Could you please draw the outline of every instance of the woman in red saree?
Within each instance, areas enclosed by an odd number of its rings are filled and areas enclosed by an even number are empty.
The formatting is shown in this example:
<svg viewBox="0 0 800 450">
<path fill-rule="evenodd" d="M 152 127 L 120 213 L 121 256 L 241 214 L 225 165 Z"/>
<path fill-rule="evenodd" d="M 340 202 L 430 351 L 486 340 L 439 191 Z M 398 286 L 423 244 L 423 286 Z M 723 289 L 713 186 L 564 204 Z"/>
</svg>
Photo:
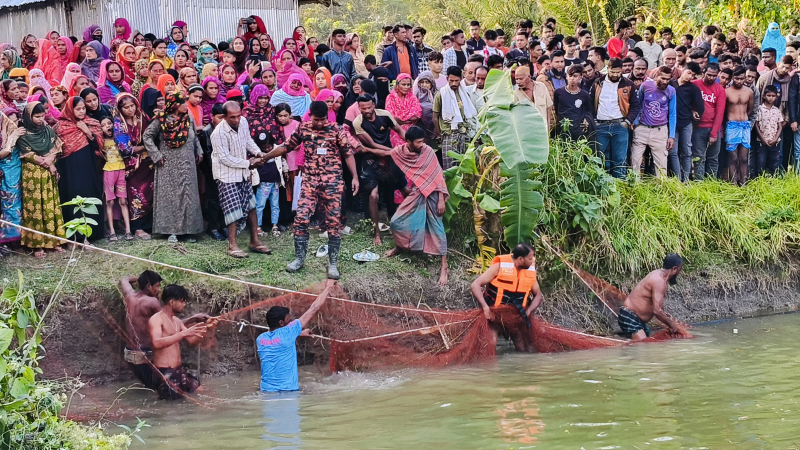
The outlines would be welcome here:
<svg viewBox="0 0 800 450">
<path fill-rule="evenodd" d="M 412 87 L 411 78 L 408 74 L 402 73 L 397 76 L 397 83 L 395 87 L 386 99 L 386 110 L 391 113 L 404 131 L 406 131 L 418 122 L 422 115 L 421 105 L 417 97 L 412 92 Z M 392 130 L 390 137 L 392 146 L 404 145 L 405 141 Z"/>
<path fill-rule="evenodd" d="M 122 66 L 124 73 L 124 81 L 131 85 L 137 76 L 134 69 L 134 64 L 137 60 L 135 47 L 129 43 L 123 43 L 117 52 L 116 62 L 117 62 Z"/>
<path fill-rule="evenodd" d="M 39 55 L 34 68 L 42 70 L 45 75 L 45 79 L 52 85 L 58 85 L 64 75 L 64 70 L 61 65 L 61 58 L 58 52 L 51 43 L 49 39 L 39 39 Z"/>
<path fill-rule="evenodd" d="M 63 36 L 57 40 L 55 47 L 60 57 L 60 63 L 63 71 L 65 70 L 68 63 L 70 63 L 74 45 L 69 37 Z"/>
</svg>

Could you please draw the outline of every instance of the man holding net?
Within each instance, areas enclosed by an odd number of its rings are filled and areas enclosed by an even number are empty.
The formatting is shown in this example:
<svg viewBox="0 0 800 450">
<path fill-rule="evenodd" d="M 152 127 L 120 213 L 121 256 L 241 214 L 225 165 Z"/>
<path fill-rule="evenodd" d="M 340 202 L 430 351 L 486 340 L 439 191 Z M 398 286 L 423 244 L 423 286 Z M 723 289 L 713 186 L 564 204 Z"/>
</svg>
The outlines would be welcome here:
<svg viewBox="0 0 800 450">
<path fill-rule="evenodd" d="M 310 336 L 310 330 L 305 328 L 327 301 L 331 291 L 338 284 L 333 280 L 328 279 L 325 287 L 308 309 L 297 319 L 291 321 L 291 312 L 288 308 L 281 306 L 272 306 L 267 313 L 267 321 L 270 331 L 263 333 L 257 337 L 256 343 L 261 365 L 261 374 L 260 390 L 266 392 L 293 391 L 299 390 L 296 339 L 300 336 Z"/>
<path fill-rule="evenodd" d="M 642 280 L 635 287 L 619 310 L 618 319 L 619 325 L 623 332 L 631 335 L 631 339 L 635 341 L 644 340 L 651 334 L 647 323 L 655 317 L 667 325 L 673 334 L 684 334 L 685 332 L 673 318 L 663 310 L 664 300 L 669 285 L 677 284 L 677 277 L 683 269 L 683 262 L 680 256 L 676 254 L 670 254 L 665 259 L 662 268 L 651 272 Z"/>
<path fill-rule="evenodd" d="M 501 255 L 494 258 L 489 269 L 471 284 L 472 293 L 481 305 L 486 318 L 490 323 L 493 335 L 493 344 L 496 344 L 498 331 L 510 337 L 518 351 L 531 351 L 531 342 L 520 327 L 514 328 L 495 322 L 495 315 L 490 306 L 512 305 L 519 311 L 529 330 L 531 326 L 530 316 L 541 304 L 543 297 L 536 276 L 535 259 L 533 247 L 526 243 L 519 243 L 512 251 L 511 255 Z M 529 299 L 533 293 L 533 300 Z"/>
</svg>

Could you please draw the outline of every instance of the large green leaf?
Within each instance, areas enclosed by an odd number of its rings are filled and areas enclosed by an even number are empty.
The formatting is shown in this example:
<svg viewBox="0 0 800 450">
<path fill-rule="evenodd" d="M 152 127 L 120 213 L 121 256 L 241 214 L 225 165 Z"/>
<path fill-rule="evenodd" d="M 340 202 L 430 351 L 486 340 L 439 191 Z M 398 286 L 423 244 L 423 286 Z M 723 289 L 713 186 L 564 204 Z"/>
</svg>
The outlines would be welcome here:
<svg viewBox="0 0 800 450">
<path fill-rule="evenodd" d="M 530 165 L 516 165 L 512 169 L 502 162 L 501 167 L 501 176 L 509 178 L 501 184 L 501 191 L 500 206 L 502 210 L 501 221 L 505 229 L 505 240 L 507 245 L 512 248 L 522 242 L 531 242 L 533 238 L 533 230 L 538 220 L 539 213 L 543 207 L 543 197 L 537 190 L 541 188 L 541 182 L 531 180 L 533 169 Z"/>
<path fill-rule="evenodd" d="M 6 360 L 2 357 L 0 355 L 0 381 L 6 375 L 7 371 L 7 364 Z"/>
<path fill-rule="evenodd" d="M 514 99 L 513 90 L 510 77 L 510 72 L 504 73 L 492 69 L 487 77 L 487 102 L 480 114 L 480 120 L 486 124 L 492 140 L 504 162 L 510 167 L 520 164 L 543 164 L 547 162 L 549 151 L 549 136 L 545 119 L 531 103 L 526 101 L 518 102 Z"/>
<path fill-rule="evenodd" d="M 0 328 L 0 353 L 5 352 L 9 347 L 14 335 L 14 331 L 9 328 Z"/>
<path fill-rule="evenodd" d="M 31 384 L 28 380 L 24 378 L 19 377 L 14 380 L 12 385 L 9 391 L 9 394 L 12 398 L 17 399 L 28 395 L 31 389 Z"/>
</svg>

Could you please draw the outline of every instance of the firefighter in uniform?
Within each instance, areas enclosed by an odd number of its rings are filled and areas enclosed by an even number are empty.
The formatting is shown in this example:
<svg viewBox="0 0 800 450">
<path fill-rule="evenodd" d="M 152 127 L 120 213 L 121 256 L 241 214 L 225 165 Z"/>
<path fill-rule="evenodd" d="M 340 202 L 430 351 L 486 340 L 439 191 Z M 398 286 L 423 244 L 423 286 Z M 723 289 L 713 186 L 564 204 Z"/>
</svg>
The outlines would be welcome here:
<svg viewBox="0 0 800 450">
<path fill-rule="evenodd" d="M 536 272 L 534 250 L 528 243 L 520 243 L 512 251 L 511 255 L 501 255 L 494 258 L 489 269 L 475 280 L 470 286 L 473 294 L 480 304 L 487 319 L 490 323 L 494 337 L 494 344 L 496 344 L 498 332 L 507 333 L 501 324 L 494 322 L 495 316 L 490 307 L 498 307 L 503 304 L 513 305 L 520 313 L 529 328 L 531 325 L 530 316 L 540 305 L 543 297 L 536 278 Z M 530 340 L 513 332 L 508 332 L 517 350 L 524 351 L 530 351 Z"/>
</svg>

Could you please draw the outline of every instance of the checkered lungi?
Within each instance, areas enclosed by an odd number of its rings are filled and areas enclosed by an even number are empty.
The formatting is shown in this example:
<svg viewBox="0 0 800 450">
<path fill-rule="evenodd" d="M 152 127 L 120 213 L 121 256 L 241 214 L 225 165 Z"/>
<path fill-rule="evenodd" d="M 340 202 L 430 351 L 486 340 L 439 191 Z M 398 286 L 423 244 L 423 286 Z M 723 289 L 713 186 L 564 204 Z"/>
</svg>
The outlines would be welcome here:
<svg viewBox="0 0 800 450">
<path fill-rule="evenodd" d="M 219 200 L 226 226 L 237 221 L 237 226 L 240 230 L 244 228 L 250 210 L 256 209 L 256 202 L 251 181 L 244 181 L 228 183 L 216 180 L 219 192 Z"/>
<path fill-rule="evenodd" d="M 463 155 L 466 150 L 467 136 L 466 134 L 453 129 L 450 133 L 442 135 L 442 144 L 441 148 L 442 154 L 442 168 L 445 170 L 453 166 L 458 164 L 458 162 L 447 155 L 448 150 Z"/>
</svg>

